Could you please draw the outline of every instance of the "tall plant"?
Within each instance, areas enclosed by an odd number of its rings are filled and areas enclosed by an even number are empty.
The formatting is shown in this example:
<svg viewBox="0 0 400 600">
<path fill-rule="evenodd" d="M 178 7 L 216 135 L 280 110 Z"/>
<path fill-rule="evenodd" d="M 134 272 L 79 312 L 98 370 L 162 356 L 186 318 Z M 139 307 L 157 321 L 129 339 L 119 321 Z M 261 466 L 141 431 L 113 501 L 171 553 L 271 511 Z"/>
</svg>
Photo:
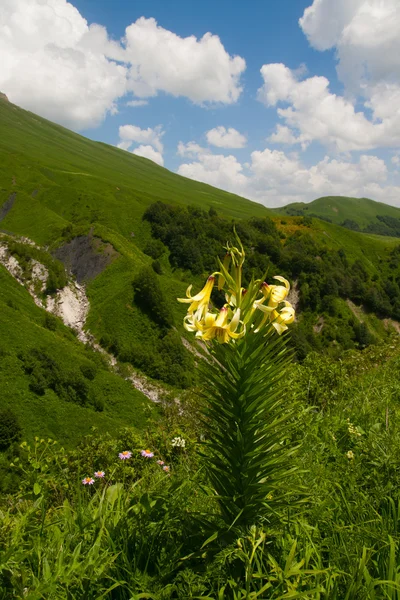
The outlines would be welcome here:
<svg viewBox="0 0 400 600">
<path fill-rule="evenodd" d="M 294 426 L 295 407 L 286 405 L 284 387 L 290 356 L 283 334 L 294 320 L 296 312 L 286 299 L 290 288 L 288 281 L 279 276 L 274 277 L 280 284 L 267 284 L 263 278 L 251 280 L 247 288 L 243 287 L 242 276 L 245 253 L 238 237 L 238 246 L 227 245 L 226 258 L 219 264 L 220 270 L 210 275 L 203 289 L 197 295 L 191 296 L 191 285 L 185 297 L 177 300 L 190 304 L 183 325 L 207 344 L 212 359 L 202 363 L 203 390 L 206 401 L 203 413 L 205 440 L 202 452 L 209 480 L 220 506 L 221 515 L 227 528 L 247 526 L 265 520 L 271 522 L 281 512 L 282 504 L 286 504 L 290 478 L 295 468 L 293 458 L 295 448 L 291 440 L 291 432 Z M 218 311 L 210 303 L 211 294 L 215 286 L 224 291 L 226 302 Z"/>
</svg>

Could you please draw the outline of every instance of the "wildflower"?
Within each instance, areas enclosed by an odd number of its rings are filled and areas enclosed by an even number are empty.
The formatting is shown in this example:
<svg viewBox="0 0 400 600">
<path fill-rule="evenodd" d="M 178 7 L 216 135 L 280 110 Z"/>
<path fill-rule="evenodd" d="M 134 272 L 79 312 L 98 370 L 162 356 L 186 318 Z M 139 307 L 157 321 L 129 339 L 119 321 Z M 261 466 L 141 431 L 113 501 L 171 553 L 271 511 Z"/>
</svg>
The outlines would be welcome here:
<svg viewBox="0 0 400 600">
<path fill-rule="evenodd" d="M 168 472 L 170 471 L 170 467 L 166 465 L 165 465 L 162 467 L 163 471 Z"/>
<path fill-rule="evenodd" d="M 272 500 L 273 499 L 273 495 L 272 493 L 268 493 L 267 498 L 268 500 Z"/>
<path fill-rule="evenodd" d="M 201 315 L 207 312 L 211 294 L 214 285 L 215 279 L 215 275 L 209 276 L 205 285 L 201 291 L 193 297 L 190 294 L 192 286 L 191 284 L 187 289 L 186 294 L 187 298 L 178 298 L 178 301 L 182 303 L 190 303 L 188 314 L 190 315 L 197 312 Z"/>
<path fill-rule="evenodd" d="M 179 447 L 184 448 L 186 444 L 186 440 L 178 436 L 172 439 L 171 444 L 174 447 Z"/>
<path fill-rule="evenodd" d="M 348 431 L 350 435 L 357 435 L 355 436 L 361 437 L 362 434 L 358 431 L 357 427 L 356 427 L 351 423 L 349 419 L 347 419 L 348 425 Z"/>
<path fill-rule="evenodd" d="M 280 336 L 285 330 L 288 329 L 287 325 L 293 323 L 295 319 L 295 310 L 289 302 L 285 301 L 285 305 L 280 312 L 274 310 L 271 314 L 270 318 L 273 326 Z"/>
<path fill-rule="evenodd" d="M 85 477 L 82 481 L 82 484 L 85 485 L 93 485 L 95 480 L 93 478 L 89 477 Z"/>
<path fill-rule="evenodd" d="M 124 451 L 120 453 L 119 454 L 119 458 L 122 460 L 130 459 L 132 455 L 132 452 L 128 451 Z"/>
<path fill-rule="evenodd" d="M 162 466 L 164 465 L 164 461 L 160 460 L 157 460 L 156 463 L 161 466 Z"/>
<path fill-rule="evenodd" d="M 280 276 L 274 276 L 273 278 L 283 283 L 285 286 L 275 285 L 267 285 L 267 290 L 262 289 L 264 295 L 266 292 L 268 296 L 268 305 L 270 306 L 277 307 L 279 303 L 285 301 L 286 298 L 290 290 L 290 285 L 288 281 L 284 278 Z"/>
<path fill-rule="evenodd" d="M 154 455 L 154 453 L 150 451 L 152 450 L 146 449 L 147 450 L 142 450 L 141 453 L 142 456 L 148 458 L 152 458 Z"/>
<path fill-rule="evenodd" d="M 347 452 L 346 455 L 349 460 L 353 460 L 355 457 L 354 453 L 351 450 Z"/>
<path fill-rule="evenodd" d="M 262 321 L 255 332 L 259 331 L 264 325 L 268 318 L 278 333 L 280 335 L 288 329 L 287 325 L 293 323 L 295 318 L 295 311 L 292 305 L 288 302 L 284 300 L 284 307 L 280 311 L 280 312 L 272 307 L 263 305 L 260 301 L 254 303 L 255 308 L 259 309 L 266 314 L 264 316 Z"/>
<path fill-rule="evenodd" d="M 218 315 L 210 313 L 207 313 L 202 321 L 198 320 L 195 318 L 193 323 L 197 330 L 196 336 L 205 341 L 208 341 L 216 338 L 219 343 L 226 343 L 230 341 L 230 338 L 234 339 L 238 339 L 244 336 L 246 330 L 244 324 L 240 333 L 236 333 L 236 330 L 241 322 L 240 319 L 240 309 L 236 310 L 230 322 L 228 322 L 229 307 L 225 306 L 220 310 Z"/>
<path fill-rule="evenodd" d="M 94 473 L 94 477 L 97 478 L 104 478 L 105 476 L 105 472 L 103 471 L 97 471 Z"/>
</svg>

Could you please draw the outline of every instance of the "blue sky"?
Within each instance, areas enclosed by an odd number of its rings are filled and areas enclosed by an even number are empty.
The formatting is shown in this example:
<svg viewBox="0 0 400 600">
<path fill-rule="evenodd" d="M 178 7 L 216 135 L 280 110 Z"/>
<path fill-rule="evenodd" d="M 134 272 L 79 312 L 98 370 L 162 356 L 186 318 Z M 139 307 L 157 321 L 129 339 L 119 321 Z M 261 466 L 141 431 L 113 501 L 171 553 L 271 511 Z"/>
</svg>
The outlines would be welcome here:
<svg viewBox="0 0 400 600">
<path fill-rule="evenodd" d="M 205 0 L 201 1 L 115 0 L 3 0 L 0 9 L 0 88 L 13 102 L 90 137 L 147 157 L 171 170 L 273 206 L 296 201 L 310 201 L 322 195 L 360 195 L 400 206 L 400 5 L 398 0 Z"/>
<path fill-rule="evenodd" d="M 142 16 L 155 18 L 160 26 L 182 37 L 193 35 L 200 39 L 207 31 L 218 35 L 228 54 L 242 56 L 246 62 L 246 69 L 242 78 L 244 89 L 238 102 L 232 105 L 217 105 L 205 108 L 197 106 L 185 98 L 175 98 L 162 93 L 145 107 L 133 109 L 121 103 L 118 115 L 108 118 L 102 126 L 95 130 L 87 129 L 82 131 L 83 135 L 113 144 L 118 143 L 118 126 L 129 122 L 144 128 L 156 126 L 161 123 L 164 127 L 165 166 L 176 171 L 182 161 L 176 155 L 177 144 L 180 140 L 187 142 L 194 140 L 205 143 L 204 133 L 216 126 L 234 127 L 247 135 L 249 141 L 246 150 L 234 153 L 245 161 L 250 150 L 255 150 L 263 146 L 266 137 L 273 131 L 276 121 L 275 110 L 270 110 L 257 101 L 257 91 L 262 83 L 260 72 L 261 64 L 282 62 L 294 70 L 305 64 L 310 75 L 324 74 L 329 77 L 333 91 L 341 90 L 343 86 L 337 81 L 333 50 L 322 53 L 312 49 L 297 22 L 309 4 L 309 0 L 259 0 L 246 2 L 223 0 L 188 1 L 174 0 L 170 2 L 149 0 L 129 2 L 125 0 L 99 2 L 83 0 L 73 3 L 89 22 L 107 24 L 107 30 L 115 40 L 123 37 L 126 26 Z"/>
</svg>

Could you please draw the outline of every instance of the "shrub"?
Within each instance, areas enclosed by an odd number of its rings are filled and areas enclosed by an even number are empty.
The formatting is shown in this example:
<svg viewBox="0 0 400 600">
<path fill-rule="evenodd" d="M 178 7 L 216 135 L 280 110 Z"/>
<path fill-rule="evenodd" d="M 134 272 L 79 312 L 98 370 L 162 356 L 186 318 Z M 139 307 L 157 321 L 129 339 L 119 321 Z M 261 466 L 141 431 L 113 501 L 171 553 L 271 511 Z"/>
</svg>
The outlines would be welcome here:
<svg viewBox="0 0 400 600">
<path fill-rule="evenodd" d="M 159 258 L 165 253 L 167 249 L 166 247 L 160 240 L 156 239 L 150 239 L 152 240 L 148 241 L 144 249 L 144 253 L 146 254 L 155 260 Z"/>
<path fill-rule="evenodd" d="M 58 322 L 56 317 L 50 313 L 46 312 L 44 320 L 44 327 L 51 331 L 56 331 Z"/>
<path fill-rule="evenodd" d="M 172 311 L 164 295 L 157 276 L 151 267 L 144 267 L 137 275 L 134 280 L 133 285 L 135 294 L 134 298 L 137 305 L 152 318 L 153 321 L 162 326 L 168 328 L 174 325 L 174 321 Z"/>
<path fill-rule="evenodd" d="M 22 430 L 17 417 L 11 409 L 6 408 L 0 411 L 0 450 L 4 450 L 8 448 L 12 443 L 17 441 L 20 439 Z"/>
<path fill-rule="evenodd" d="M 161 275 L 163 274 L 163 272 L 161 264 L 159 260 L 156 260 L 152 262 L 152 268 L 156 274 Z"/>
</svg>

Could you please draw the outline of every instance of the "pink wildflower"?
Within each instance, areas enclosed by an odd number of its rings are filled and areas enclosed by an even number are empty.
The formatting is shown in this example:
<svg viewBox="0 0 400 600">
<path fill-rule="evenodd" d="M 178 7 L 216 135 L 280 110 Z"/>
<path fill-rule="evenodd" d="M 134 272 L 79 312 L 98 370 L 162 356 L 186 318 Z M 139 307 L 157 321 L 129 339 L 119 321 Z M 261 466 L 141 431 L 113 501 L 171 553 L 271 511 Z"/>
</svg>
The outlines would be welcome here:
<svg viewBox="0 0 400 600">
<path fill-rule="evenodd" d="M 94 473 L 94 477 L 97 478 L 104 478 L 105 476 L 105 472 L 103 471 L 97 471 Z"/>
<path fill-rule="evenodd" d="M 86 477 L 82 480 L 82 484 L 85 485 L 93 485 L 94 483 L 94 479 L 90 477 Z"/>
<path fill-rule="evenodd" d="M 170 471 L 170 467 L 166 465 L 165 464 L 162 468 L 165 472 L 169 472 Z"/>
<path fill-rule="evenodd" d="M 152 450 L 146 449 L 147 450 L 142 450 L 141 453 L 142 456 L 148 458 L 152 458 L 154 455 L 154 453 L 150 451 Z"/>
<path fill-rule="evenodd" d="M 130 459 L 132 455 L 132 452 L 128 451 L 124 451 L 120 453 L 119 454 L 119 458 L 122 460 Z"/>
<path fill-rule="evenodd" d="M 164 461 L 160 460 L 155 461 L 157 462 L 157 464 L 161 466 L 164 465 Z"/>
</svg>

